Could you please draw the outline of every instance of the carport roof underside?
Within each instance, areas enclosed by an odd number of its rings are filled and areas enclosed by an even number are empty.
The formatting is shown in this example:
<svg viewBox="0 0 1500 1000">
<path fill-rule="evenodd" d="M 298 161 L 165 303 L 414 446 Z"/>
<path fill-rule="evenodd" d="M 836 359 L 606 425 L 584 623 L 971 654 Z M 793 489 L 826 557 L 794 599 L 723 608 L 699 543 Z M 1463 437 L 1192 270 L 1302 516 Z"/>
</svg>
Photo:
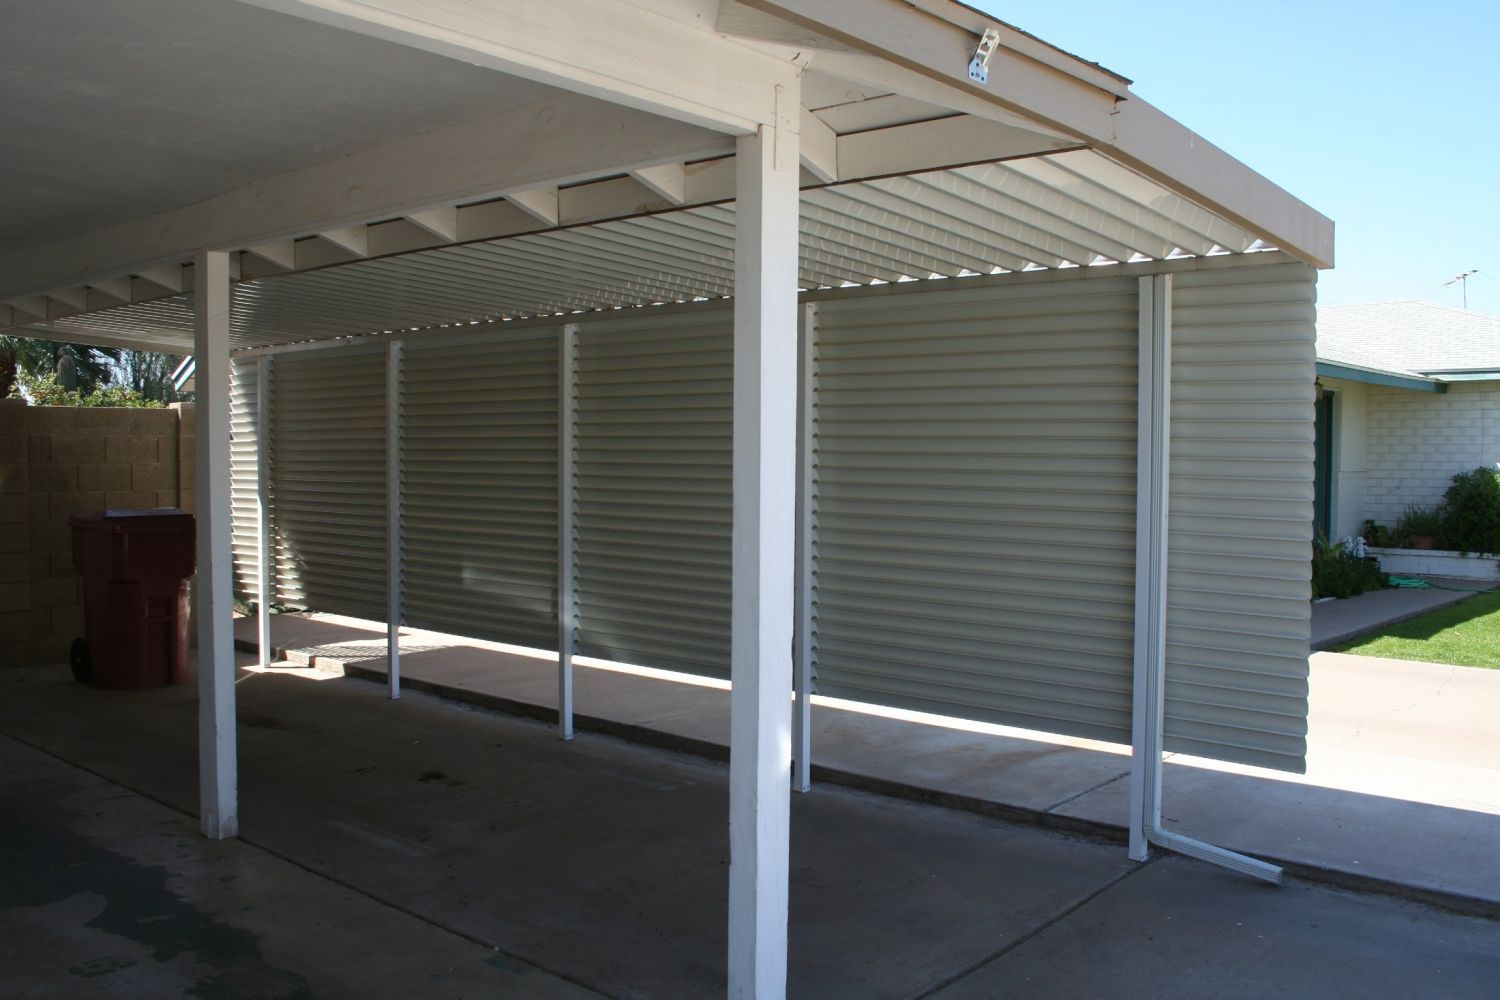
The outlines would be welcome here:
<svg viewBox="0 0 1500 1000">
<path fill-rule="evenodd" d="M 193 349 L 192 254 L 200 248 L 236 250 L 232 344 L 237 348 L 731 296 L 734 282 L 734 142 L 765 117 L 798 124 L 802 166 L 799 285 L 812 289 L 1281 248 L 1318 267 L 1332 264 L 1332 223 L 1132 95 L 1125 80 L 948 0 L 853 4 L 642 0 L 631 6 L 584 0 L 507 3 L 504 33 L 464 19 L 463 3 L 428 4 L 425 21 L 401 13 L 402 4 L 315 0 L 125 0 L 107 17 L 78 18 L 62 4 L 8 11 L 19 56 L 4 73 L 14 100 L 0 115 L 0 222 L 0 326 L 33 336 L 187 353 Z M 987 84 L 969 80 L 967 67 L 986 29 L 999 33 Z M 762 104 L 743 80 L 779 77 L 799 102 Z M 567 46 L 547 39 L 545 20 L 565 14 L 577 31 Z M 664 47 L 674 58 L 643 71 L 631 47 Z M 66 50 L 42 44 L 66 18 L 71 36 Z M 259 66 L 277 69 L 252 81 L 236 76 Z"/>
</svg>

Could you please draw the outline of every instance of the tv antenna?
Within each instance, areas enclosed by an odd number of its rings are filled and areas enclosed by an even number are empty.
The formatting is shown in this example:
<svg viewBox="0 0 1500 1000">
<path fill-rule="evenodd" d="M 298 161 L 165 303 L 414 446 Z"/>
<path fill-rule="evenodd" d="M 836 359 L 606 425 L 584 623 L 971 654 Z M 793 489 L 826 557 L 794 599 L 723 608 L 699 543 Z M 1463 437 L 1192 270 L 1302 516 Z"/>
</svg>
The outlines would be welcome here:
<svg viewBox="0 0 1500 1000">
<path fill-rule="evenodd" d="M 1467 309 L 1467 282 L 1469 278 L 1479 273 L 1477 269 L 1471 269 L 1455 276 L 1451 279 L 1443 284 L 1443 287 L 1447 287 L 1458 282 L 1461 286 L 1463 308 Z"/>
</svg>

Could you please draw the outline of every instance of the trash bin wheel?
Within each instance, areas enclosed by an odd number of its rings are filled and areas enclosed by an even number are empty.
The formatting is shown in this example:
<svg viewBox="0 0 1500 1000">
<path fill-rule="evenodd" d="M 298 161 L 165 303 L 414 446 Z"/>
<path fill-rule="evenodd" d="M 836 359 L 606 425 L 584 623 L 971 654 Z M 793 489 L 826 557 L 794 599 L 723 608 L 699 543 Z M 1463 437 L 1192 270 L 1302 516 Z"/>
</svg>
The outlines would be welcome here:
<svg viewBox="0 0 1500 1000">
<path fill-rule="evenodd" d="M 92 674 L 91 658 L 88 643 L 85 638 L 79 637 L 74 640 L 70 648 L 69 661 L 72 673 L 77 682 L 87 684 L 91 682 Z"/>
</svg>

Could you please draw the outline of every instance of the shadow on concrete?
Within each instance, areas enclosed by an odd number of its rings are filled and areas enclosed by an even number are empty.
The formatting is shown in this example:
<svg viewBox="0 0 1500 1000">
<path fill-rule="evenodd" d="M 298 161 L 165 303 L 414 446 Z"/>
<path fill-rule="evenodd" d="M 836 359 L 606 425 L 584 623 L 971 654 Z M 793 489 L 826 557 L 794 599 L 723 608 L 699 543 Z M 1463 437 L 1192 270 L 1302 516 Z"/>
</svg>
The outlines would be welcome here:
<svg viewBox="0 0 1500 1000">
<path fill-rule="evenodd" d="M 345 680 L 316 684 L 297 674 L 246 674 L 239 685 L 243 840 L 430 925 L 612 996 L 722 996 L 727 872 L 727 770 L 720 764 L 585 734 L 567 745 L 535 722 L 469 710 L 415 693 L 394 703 L 376 686 Z M 1491 922 L 1427 911 L 1411 903 L 1296 885 L 1280 892 L 1178 860 L 1136 867 L 1117 844 L 825 785 L 792 801 L 791 996 L 914 997 L 947 986 L 958 996 L 1030 995 L 1205 996 L 1330 996 L 1322 968 L 1368 968 L 1353 980 L 1384 990 L 1360 995 L 1425 996 L 1439 970 L 1446 997 L 1488 997 L 1500 962 L 1500 938 Z M 0 731 L 189 814 L 196 806 L 196 699 L 192 687 L 129 693 L 80 688 L 60 668 L 0 674 Z M 1413 827 L 1432 824 L 1443 811 L 1428 806 L 1407 815 Z M 1313 807 L 1334 793 L 1313 789 Z M 400 953 L 402 941 L 375 945 Z M 1092 947 L 1108 964 L 1085 958 Z"/>
</svg>

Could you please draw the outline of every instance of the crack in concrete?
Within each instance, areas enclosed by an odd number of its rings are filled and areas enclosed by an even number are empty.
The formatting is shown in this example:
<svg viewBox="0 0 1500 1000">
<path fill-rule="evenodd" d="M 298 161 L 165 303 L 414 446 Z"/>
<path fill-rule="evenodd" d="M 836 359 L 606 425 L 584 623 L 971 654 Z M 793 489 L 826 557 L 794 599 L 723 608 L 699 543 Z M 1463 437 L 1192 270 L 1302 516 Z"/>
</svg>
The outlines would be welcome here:
<svg viewBox="0 0 1500 1000">
<path fill-rule="evenodd" d="M 986 957 L 914 995 L 912 1000 L 926 1000 L 1004 957 L 1081 910 L 1103 894 L 1155 862 L 1163 854 L 1159 852 L 1148 857 L 1146 861 L 1133 865 L 1029 931 L 1008 942 Z"/>
<path fill-rule="evenodd" d="M 1410 711 L 1434 701 L 1441 697 L 1444 691 L 1457 677 L 1458 666 L 1449 665 L 1448 673 L 1444 679 L 1427 697 L 1413 700 L 1408 703 L 1359 716 L 1355 722 L 1353 732 L 1344 740 L 1338 743 L 1325 745 L 1343 750 L 1363 735 L 1365 724 L 1374 719 Z"/>
<path fill-rule="evenodd" d="M 1093 786 L 1068 796 L 1061 800 L 1047 807 L 1042 811 L 1050 813 L 1072 802 L 1121 780 L 1129 778 L 1130 774 L 1128 770 L 1111 777 Z"/>
</svg>

